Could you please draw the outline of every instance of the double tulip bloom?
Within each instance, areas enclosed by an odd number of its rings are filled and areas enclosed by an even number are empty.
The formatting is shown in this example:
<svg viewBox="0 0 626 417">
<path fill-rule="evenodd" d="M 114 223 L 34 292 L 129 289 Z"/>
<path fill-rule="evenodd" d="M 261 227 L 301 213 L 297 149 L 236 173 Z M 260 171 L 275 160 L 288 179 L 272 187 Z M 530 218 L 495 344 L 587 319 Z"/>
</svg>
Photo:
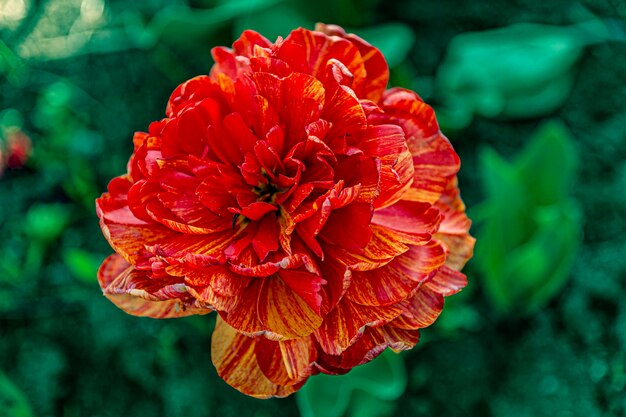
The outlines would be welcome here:
<svg viewBox="0 0 626 417">
<path fill-rule="evenodd" d="M 99 281 L 105 295 L 120 308 L 133 315 L 166 318 L 218 312 L 211 350 L 213 362 L 223 380 L 242 392 L 256 397 L 287 396 L 300 388 L 315 373 L 341 374 L 374 358 L 388 347 L 397 351 L 413 348 L 419 338 L 418 330 L 433 323 L 443 307 L 443 298 L 459 291 L 467 282 L 460 270 L 472 253 L 474 240 L 468 234 L 470 223 L 457 188 L 458 156 L 439 129 L 432 109 L 411 91 L 398 88 L 386 89 L 389 68 L 379 50 L 336 26 L 320 25 L 313 31 L 298 29 L 273 44 L 256 32 L 246 30 L 230 49 L 219 47 L 212 50 L 215 63 L 209 75 L 194 78 L 177 87 L 167 103 L 166 118 L 151 124 L 147 133 L 136 133 L 127 173 L 110 181 L 108 190 L 96 203 L 103 233 L 115 251 L 99 268 Z"/>
</svg>

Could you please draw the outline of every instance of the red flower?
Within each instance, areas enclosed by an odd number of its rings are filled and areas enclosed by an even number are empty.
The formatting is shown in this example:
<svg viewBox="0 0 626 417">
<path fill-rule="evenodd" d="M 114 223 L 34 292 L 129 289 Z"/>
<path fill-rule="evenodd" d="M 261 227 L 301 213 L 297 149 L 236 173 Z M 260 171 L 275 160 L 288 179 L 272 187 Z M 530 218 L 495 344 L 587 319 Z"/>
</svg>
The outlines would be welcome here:
<svg viewBox="0 0 626 417">
<path fill-rule="evenodd" d="M 151 124 L 147 133 L 136 133 L 127 174 L 113 179 L 97 204 L 102 230 L 116 253 L 103 262 L 98 278 L 106 296 L 122 309 L 134 315 L 162 318 L 219 312 L 212 343 L 212 360 L 223 380 L 244 393 L 258 397 L 285 396 L 299 389 L 313 373 L 343 373 L 378 356 L 386 347 L 403 351 L 418 343 L 418 329 L 431 325 L 442 309 L 443 297 L 459 291 L 467 282 L 459 271 L 472 254 L 473 241 L 455 181 L 460 161 L 446 138 L 440 133 L 433 111 L 413 92 L 397 88 L 386 90 L 389 72 L 380 51 L 336 26 L 319 25 L 316 31 L 299 29 L 273 44 L 254 31 L 246 31 L 231 49 L 213 48 L 214 65 L 209 76 L 198 76 L 178 86 L 167 103 L 166 118 Z"/>
</svg>

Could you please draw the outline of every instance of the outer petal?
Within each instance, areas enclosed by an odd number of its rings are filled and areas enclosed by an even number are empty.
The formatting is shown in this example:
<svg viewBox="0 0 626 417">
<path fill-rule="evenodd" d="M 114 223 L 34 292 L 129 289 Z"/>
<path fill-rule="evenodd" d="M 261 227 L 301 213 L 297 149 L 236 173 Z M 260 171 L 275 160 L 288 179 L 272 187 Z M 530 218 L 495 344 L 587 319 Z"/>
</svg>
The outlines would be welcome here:
<svg viewBox="0 0 626 417">
<path fill-rule="evenodd" d="M 304 384 L 304 379 L 294 384 L 285 386 L 274 383 L 265 375 L 257 359 L 257 338 L 245 336 L 226 324 L 218 317 L 212 338 L 211 349 L 212 361 L 219 375 L 230 385 L 243 393 L 257 398 L 284 397 L 289 395 L 298 390 Z M 279 361 L 274 366 L 282 366 Z M 273 376 L 273 372 L 268 372 Z"/>
<path fill-rule="evenodd" d="M 256 338 L 256 345 L 255 350 L 258 363 L 264 375 L 274 383 L 283 386 L 290 386 L 295 385 L 307 379 L 313 371 L 313 364 L 318 356 L 313 337 L 309 336 L 303 338 L 284 341 L 274 341 L 261 337 Z"/>
<path fill-rule="evenodd" d="M 98 279 L 105 296 L 119 308 L 132 315 L 156 318 L 171 318 L 208 313 L 213 310 L 199 306 L 186 290 L 184 284 L 172 284 L 172 282 L 155 282 L 146 276 L 145 271 L 137 271 L 118 254 L 114 254 L 106 258 L 98 271 Z"/>
<path fill-rule="evenodd" d="M 389 306 L 374 308 L 367 306 L 363 306 L 344 298 L 325 318 L 323 323 L 315 332 L 315 336 L 322 349 L 327 353 L 333 355 L 339 355 L 362 336 L 365 326 L 375 326 L 387 322 L 400 315 L 402 310 L 396 306 Z"/>
<path fill-rule="evenodd" d="M 400 127 L 392 124 L 369 126 L 358 146 L 366 155 L 376 157 L 381 161 L 380 178 L 380 194 L 375 203 L 376 208 L 386 207 L 398 201 L 409 188 L 414 181 L 414 164 L 408 148 L 404 133 Z"/>
<path fill-rule="evenodd" d="M 409 246 L 397 240 L 397 236 L 393 235 L 393 232 L 383 227 L 376 225 L 371 225 L 372 236 L 367 246 L 361 252 L 353 252 L 333 246 L 329 246 L 325 247 L 325 252 L 330 256 L 346 265 L 352 270 L 364 271 L 378 268 L 388 263 L 398 256 L 409 250 Z"/>
<path fill-rule="evenodd" d="M 406 299 L 417 286 L 429 279 L 432 273 L 442 266 L 445 260 L 445 252 L 443 246 L 434 240 L 425 245 L 419 246 L 412 246 L 409 251 L 399 256 L 387 265 L 374 270 L 361 272 L 353 271 L 351 285 L 346 293 L 346 297 L 357 303 L 375 307 L 395 304 Z"/>
<path fill-rule="evenodd" d="M 434 233 L 438 230 L 441 218 L 439 210 L 426 203 L 422 203 L 402 200 L 393 205 L 380 210 L 376 210 L 372 219 L 372 223 L 382 226 L 391 231 L 397 236 L 398 240 L 404 243 L 417 244 L 422 244 L 428 242 Z"/>
<path fill-rule="evenodd" d="M 340 374 L 354 367 L 372 360 L 384 351 L 388 346 L 387 341 L 384 336 L 377 328 L 368 327 L 365 328 L 361 337 L 339 355 L 330 355 L 321 350 L 317 362 L 318 367 L 323 373 L 332 374 Z"/>
<path fill-rule="evenodd" d="M 290 339 L 297 338 L 309 335 L 322 324 L 322 317 L 303 299 L 294 292 L 282 279 L 277 276 L 273 276 L 263 279 L 264 283 L 258 296 L 258 300 L 256 308 L 259 318 L 265 329 L 283 339 Z"/>
<path fill-rule="evenodd" d="M 414 172 L 414 179 L 412 187 L 403 198 L 431 203 L 435 203 L 439 198 L 460 168 L 460 160 L 448 140 L 440 132 L 432 108 L 423 102 L 419 96 L 411 91 L 398 88 L 393 88 L 386 91 L 380 105 L 385 113 L 371 115 L 372 120 L 379 120 L 379 123 L 395 123 L 402 127 L 405 133 L 409 150 L 413 156 Z"/>
<path fill-rule="evenodd" d="M 326 65 L 329 61 L 334 60 L 341 62 L 353 77 L 356 84 L 360 83 L 366 76 L 364 64 L 358 48 L 349 41 L 338 37 L 330 37 L 325 34 L 308 30 L 302 28 L 292 31 L 279 47 L 276 53 L 276 57 L 286 62 L 294 72 L 309 74 L 319 79 L 324 85 L 326 81 Z"/>
<path fill-rule="evenodd" d="M 314 30 L 320 31 L 329 35 L 342 37 L 352 42 L 358 49 L 365 67 L 366 75 L 362 86 L 354 86 L 355 90 L 361 94 L 360 97 L 368 99 L 378 103 L 387 85 L 389 78 L 388 66 L 384 57 L 380 51 L 364 40 L 353 34 L 347 34 L 341 27 L 334 25 L 326 25 L 318 22 Z"/>
<path fill-rule="evenodd" d="M 220 311 L 223 320 L 239 331 L 251 335 L 255 335 L 263 333 L 274 340 L 283 340 L 300 338 L 311 334 L 322 322 L 322 317 L 316 312 L 316 308 L 309 305 L 312 300 L 305 300 L 293 290 L 276 274 L 266 278 L 255 278 L 241 293 L 236 304 L 226 311 Z"/>
<path fill-rule="evenodd" d="M 436 204 L 443 216 L 443 220 L 435 237 L 441 241 L 445 245 L 447 253 L 446 265 L 457 270 L 461 270 L 467 261 L 472 257 L 475 241 L 469 234 L 471 223 L 465 212 L 465 206 L 460 198 L 456 177 L 449 185 L 444 193 Z"/>
<path fill-rule="evenodd" d="M 101 229 L 112 248 L 124 257 L 126 261 L 135 265 L 154 255 L 148 250 L 148 246 L 158 246 L 161 255 L 166 256 L 182 257 L 189 252 L 206 255 L 218 253 L 228 246 L 233 237 L 233 232 L 229 229 L 206 235 L 188 235 L 176 232 L 158 223 L 150 223 L 139 219 L 132 213 L 127 204 L 127 193 L 131 184 L 127 177 L 118 177 L 109 183 L 109 192 L 96 200 L 96 210 L 100 220 Z"/>
</svg>

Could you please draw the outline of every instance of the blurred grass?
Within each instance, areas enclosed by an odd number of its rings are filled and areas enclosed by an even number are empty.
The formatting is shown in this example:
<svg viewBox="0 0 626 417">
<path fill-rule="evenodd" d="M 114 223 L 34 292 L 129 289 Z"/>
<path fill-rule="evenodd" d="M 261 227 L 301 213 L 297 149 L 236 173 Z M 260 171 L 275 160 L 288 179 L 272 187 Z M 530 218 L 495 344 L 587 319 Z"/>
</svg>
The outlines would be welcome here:
<svg viewBox="0 0 626 417">
<path fill-rule="evenodd" d="M 96 265 L 111 251 L 99 230 L 93 204 L 110 178 L 123 172 L 132 148 L 131 135 L 162 116 L 167 98 L 177 83 L 210 69 L 209 47 L 229 44 L 243 28 L 257 28 L 271 38 L 301 24 L 312 28 L 315 21 L 345 25 L 391 53 L 392 84 L 414 88 L 436 106 L 445 104 L 433 83 L 453 36 L 526 22 L 565 26 L 594 17 L 623 22 L 626 17 L 626 6 L 620 2 L 588 0 L 570 4 L 555 0 L 539 2 L 461 2 L 321 0 L 313 3 L 293 0 L 218 1 L 210 0 L 128 2 L 96 0 L 4 0 L 0 2 L 0 132 L 5 142 L 8 129 L 20 128 L 33 141 L 33 154 L 24 168 L 5 170 L 0 181 L 0 416 L 204 416 L 219 415 L 298 416 L 295 399 L 260 401 L 244 397 L 220 380 L 209 361 L 212 320 L 202 316 L 164 322 L 128 317 L 104 299 L 92 275 Z M 581 161 L 571 193 L 581 206 L 584 240 L 567 282 L 544 307 L 523 318 L 496 314 L 485 292 L 485 278 L 472 261 L 467 268 L 471 286 L 450 301 L 439 322 L 425 331 L 419 347 L 406 355 L 409 387 L 395 406 L 395 415 L 494 416 L 620 416 L 626 414 L 626 257 L 626 193 L 626 114 L 626 44 L 610 41 L 580 51 L 571 90 L 563 103 L 540 117 L 509 119 L 477 117 L 465 129 L 448 132 L 463 162 L 460 180 L 463 196 L 470 209 L 486 199 L 478 150 L 488 146 L 509 161 L 521 152 L 545 117 L 563 120 L 571 133 Z M 180 32 L 193 23 L 194 31 Z"/>
</svg>

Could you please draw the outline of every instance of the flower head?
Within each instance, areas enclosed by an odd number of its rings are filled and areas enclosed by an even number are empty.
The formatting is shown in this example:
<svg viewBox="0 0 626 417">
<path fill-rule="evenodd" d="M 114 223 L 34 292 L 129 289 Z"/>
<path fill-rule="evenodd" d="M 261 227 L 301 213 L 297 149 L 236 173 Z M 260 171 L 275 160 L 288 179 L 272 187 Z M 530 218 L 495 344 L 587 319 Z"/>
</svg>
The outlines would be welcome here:
<svg viewBox="0 0 626 417">
<path fill-rule="evenodd" d="M 309 376 L 320 372 L 338 374 L 373 359 L 387 347 L 397 350 L 409 349 L 419 341 L 418 329 L 431 325 L 443 307 L 443 297 L 459 291 L 467 282 L 460 269 L 471 256 L 473 241 L 455 181 L 460 161 L 446 138 L 440 132 L 432 109 L 411 91 L 397 88 L 387 90 L 388 70 L 382 54 L 368 43 L 336 26 L 318 25 L 315 31 L 298 29 L 273 44 L 254 31 L 245 31 L 230 49 L 218 47 L 211 51 L 216 62 L 208 76 L 195 77 L 176 88 L 167 105 L 166 118 L 151 124 L 147 133 L 136 133 L 127 173 L 110 181 L 108 192 L 96 201 L 102 230 L 115 252 L 101 266 L 98 278 L 106 296 L 129 314 L 162 318 L 215 312 L 219 314 L 212 342 L 212 360 L 223 379 L 241 392 L 258 397 L 286 396 L 300 388 Z"/>
</svg>

